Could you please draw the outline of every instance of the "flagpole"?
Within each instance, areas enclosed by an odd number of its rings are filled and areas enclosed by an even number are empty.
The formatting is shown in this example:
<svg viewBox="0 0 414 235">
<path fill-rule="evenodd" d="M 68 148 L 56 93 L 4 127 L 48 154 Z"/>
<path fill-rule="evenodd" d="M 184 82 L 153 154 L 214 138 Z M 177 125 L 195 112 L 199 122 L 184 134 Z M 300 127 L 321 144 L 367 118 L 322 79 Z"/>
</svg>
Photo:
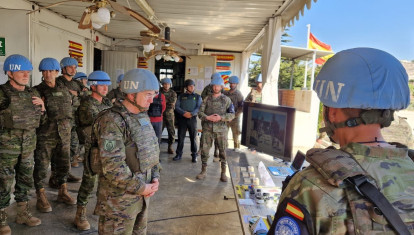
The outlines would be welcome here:
<svg viewBox="0 0 414 235">
<path fill-rule="evenodd" d="M 307 76 L 308 64 L 307 66 L 308 62 L 306 59 L 305 64 L 305 70 L 304 79 L 303 90 L 306 90 Z M 306 48 L 309 48 L 309 44 L 310 30 L 310 26 L 312 25 L 308 24 L 306 25 L 307 27 L 307 43 Z"/>
</svg>

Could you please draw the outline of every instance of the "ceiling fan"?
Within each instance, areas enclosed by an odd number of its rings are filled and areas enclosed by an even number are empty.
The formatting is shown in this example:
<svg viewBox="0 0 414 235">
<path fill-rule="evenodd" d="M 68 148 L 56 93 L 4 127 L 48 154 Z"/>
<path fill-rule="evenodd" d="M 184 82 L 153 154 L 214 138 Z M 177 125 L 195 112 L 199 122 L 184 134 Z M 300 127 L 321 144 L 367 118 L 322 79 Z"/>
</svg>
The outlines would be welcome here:
<svg viewBox="0 0 414 235">
<path fill-rule="evenodd" d="M 36 9 L 27 13 L 30 14 L 40 10 L 49 8 L 68 2 L 89 2 L 95 5 L 88 6 L 84 11 L 78 26 L 79 29 L 89 29 L 93 27 L 97 29 L 101 28 L 104 25 L 108 24 L 111 18 L 115 17 L 115 12 L 110 12 L 106 7 L 108 5 L 116 11 L 121 13 L 132 17 L 137 20 L 145 26 L 152 32 L 156 34 L 161 32 L 160 28 L 143 16 L 135 11 L 116 2 L 116 0 L 65 0 Z"/>
<path fill-rule="evenodd" d="M 158 34 L 155 34 L 149 31 L 141 31 L 140 34 L 142 36 L 141 43 L 144 47 L 144 55 L 147 59 L 147 60 L 155 56 L 156 61 L 162 58 L 166 61 L 182 62 L 184 60 L 179 55 L 185 55 L 173 49 L 175 48 L 170 45 L 173 44 L 186 51 L 186 48 L 170 40 L 170 28 L 166 26 L 165 31 L 165 38 L 160 38 Z M 166 43 L 161 48 L 161 50 L 155 50 L 155 44 L 154 40 L 158 40 Z"/>
</svg>

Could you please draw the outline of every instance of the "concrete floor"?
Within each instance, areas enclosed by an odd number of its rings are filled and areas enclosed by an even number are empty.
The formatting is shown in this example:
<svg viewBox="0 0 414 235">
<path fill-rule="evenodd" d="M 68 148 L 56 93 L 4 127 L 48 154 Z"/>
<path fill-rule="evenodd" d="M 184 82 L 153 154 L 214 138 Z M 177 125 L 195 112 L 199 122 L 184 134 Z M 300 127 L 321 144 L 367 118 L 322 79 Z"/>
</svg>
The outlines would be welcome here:
<svg viewBox="0 0 414 235">
<path fill-rule="evenodd" d="M 197 163 L 192 163 L 189 148 L 190 143 L 187 137 L 183 157 L 179 162 L 171 161 L 175 155 L 167 153 L 167 144 L 162 142 L 161 147 L 162 170 L 159 191 L 151 198 L 148 228 L 147 234 L 172 234 L 183 235 L 188 234 L 195 235 L 222 234 L 237 235 L 242 234 L 236 203 L 234 199 L 224 200 L 224 195 L 233 199 L 234 195 L 230 180 L 226 183 L 220 182 L 220 170 L 219 163 L 212 162 L 212 156 L 209 160 L 208 174 L 204 181 L 199 181 L 194 178 L 201 170 L 200 156 Z M 16 209 L 16 202 L 8 208 L 8 223 L 12 230 L 12 234 L 46 235 L 53 234 L 59 235 L 76 234 L 97 234 L 97 223 L 98 217 L 92 214 L 96 202 L 95 191 L 94 191 L 87 208 L 88 220 L 91 224 L 91 230 L 81 232 L 77 230 L 73 224 L 76 210 L 76 206 L 65 205 L 57 202 L 57 190 L 46 188 L 48 198 L 54 211 L 48 213 L 41 213 L 35 210 L 36 197 L 35 190 L 31 190 L 32 198 L 30 202 L 31 213 L 42 220 L 42 224 L 36 227 L 29 227 L 15 223 Z M 69 183 L 68 188 L 72 196 L 76 197 L 80 183 Z M 83 167 L 71 169 L 75 175 L 81 176 Z"/>
</svg>

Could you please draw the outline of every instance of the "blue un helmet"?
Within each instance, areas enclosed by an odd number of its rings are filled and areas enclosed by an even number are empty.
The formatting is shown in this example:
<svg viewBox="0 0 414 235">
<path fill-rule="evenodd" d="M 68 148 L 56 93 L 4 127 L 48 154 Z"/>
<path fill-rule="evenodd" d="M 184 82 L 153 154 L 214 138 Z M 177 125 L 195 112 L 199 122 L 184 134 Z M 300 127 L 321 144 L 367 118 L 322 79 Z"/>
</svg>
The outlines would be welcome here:
<svg viewBox="0 0 414 235">
<path fill-rule="evenodd" d="M 350 127 L 362 124 L 368 124 L 377 123 L 384 127 L 388 127 L 393 119 L 393 111 L 404 109 L 410 104 L 410 93 L 408 85 L 408 76 L 406 71 L 400 62 L 393 56 L 386 52 L 377 49 L 369 48 L 354 48 L 339 52 L 327 61 L 319 73 L 314 83 L 314 89 L 322 103 L 329 109 L 329 107 L 340 108 L 349 108 L 362 109 L 360 117 L 350 119 L 343 123 L 328 123 L 326 128 L 320 130 L 333 133 L 334 129 L 347 126 Z"/>
<path fill-rule="evenodd" d="M 25 57 L 21 55 L 17 54 L 13 54 L 13 55 L 8 56 L 4 62 L 4 64 L 3 69 L 5 73 L 8 71 L 14 72 L 19 71 L 32 71 L 33 69 L 33 67 L 30 61 Z"/>
<path fill-rule="evenodd" d="M 161 80 L 161 84 L 163 84 L 167 83 L 171 85 L 172 85 L 172 83 L 171 79 L 167 78 L 164 78 Z"/>
<path fill-rule="evenodd" d="M 60 65 L 58 61 L 56 59 L 52 58 L 46 58 L 42 59 L 39 65 L 39 70 L 40 72 L 45 71 L 52 71 L 54 70 L 59 71 L 60 69 Z"/>
<path fill-rule="evenodd" d="M 212 80 L 216 78 L 221 78 L 221 77 L 220 73 L 216 72 L 217 73 L 213 73 L 211 77 L 211 81 Z"/>
<path fill-rule="evenodd" d="M 88 77 L 88 84 L 89 86 L 96 85 L 111 85 L 111 80 L 109 76 L 106 72 L 102 71 L 93 71 Z"/>
<path fill-rule="evenodd" d="M 262 83 L 262 74 L 261 73 L 257 75 L 255 79 L 255 82 L 260 83 Z"/>
<path fill-rule="evenodd" d="M 73 79 L 78 80 L 86 79 L 88 78 L 86 74 L 82 72 L 77 72 L 73 77 Z"/>
<path fill-rule="evenodd" d="M 224 86 L 224 80 L 220 77 L 222 76 L 213 78 L 212 82 L 211 80 L 211 85 L 217 85 Z"/>
<path fill-rule="evenodd" d="M 60 62 L 60 66 L 62 69 L 67 66 L 77 65 L 76 66 L 77 69 L 78 65 L 78 61 L 75 59 L 70 57 L 67 57 L 63 58 Z"/>
<path fill-rule="evenodd" d="M 127 94 L 136 93 L 148 90 L 152 90 L 157 91 L 159 90 L 159 84 L 157 79 L 155 75 L 151 72 L 147 70 L 137 68 L 139 69 L 134 69 L 130 70 L 126 73 L 122 82 L 121 83 L 121 91 Z"/>
<path fill-rule="evenodd" d="M 239 78 L 236 76 L 231 76 L 229 79 L 229 83 L 234 84 L 238 84 L 239 82 Z"/>
<path fill-rule="evenodd" d="M 124 76 L 124 74 L 120 74 L 117 78 L 117 83 L 119 83 L 123 80 Z"/>
</svg>

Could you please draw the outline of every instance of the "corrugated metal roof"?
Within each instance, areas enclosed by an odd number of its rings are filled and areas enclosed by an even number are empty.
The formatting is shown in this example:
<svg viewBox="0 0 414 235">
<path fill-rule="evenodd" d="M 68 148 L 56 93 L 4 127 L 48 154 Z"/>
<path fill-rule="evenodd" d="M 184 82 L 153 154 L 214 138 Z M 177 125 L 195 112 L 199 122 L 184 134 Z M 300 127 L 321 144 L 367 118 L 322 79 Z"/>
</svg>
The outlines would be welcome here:
<svg viewBox="0 0 414 235">
<path fill-rule="evenodd" d="M 191 44 L 201 44 L 207 49 L 231 51 L 243 51 L 267 23 L 269 18 L 278 15 L 282 15 L 283 23 L 288 24 L 290 20 L 294 19 L 303 9 L 305 5 L 309 5 L 312 0 L 197 0 L 148 0 L 147 2 L 154 11 L 157 19 L 171 28 L 171 40 L 178 43 L 186 45 Z M 140 36 L 140 31 L 147 29 L 144 26 L 133 18 L 118 12 L 115 18 L 113 18 L 107 28 L 106 32 L 104 28 L 97 30 L 109 37 L 117 39 L 126 38 L 136 38 Z M 66 2 L 49 9 L 53 11 L 77 22 L 78 22 L 87 6 L 94 5 L 90 2 Z M 134 0 L 117 0 L 118 3 L 132 9 L 145 16 L 147 16 Z M 35 3 L 40 6 L 44 6 L 58 2 L 51 0 L 38 0 L 29 2 Z"/>
</svg>

